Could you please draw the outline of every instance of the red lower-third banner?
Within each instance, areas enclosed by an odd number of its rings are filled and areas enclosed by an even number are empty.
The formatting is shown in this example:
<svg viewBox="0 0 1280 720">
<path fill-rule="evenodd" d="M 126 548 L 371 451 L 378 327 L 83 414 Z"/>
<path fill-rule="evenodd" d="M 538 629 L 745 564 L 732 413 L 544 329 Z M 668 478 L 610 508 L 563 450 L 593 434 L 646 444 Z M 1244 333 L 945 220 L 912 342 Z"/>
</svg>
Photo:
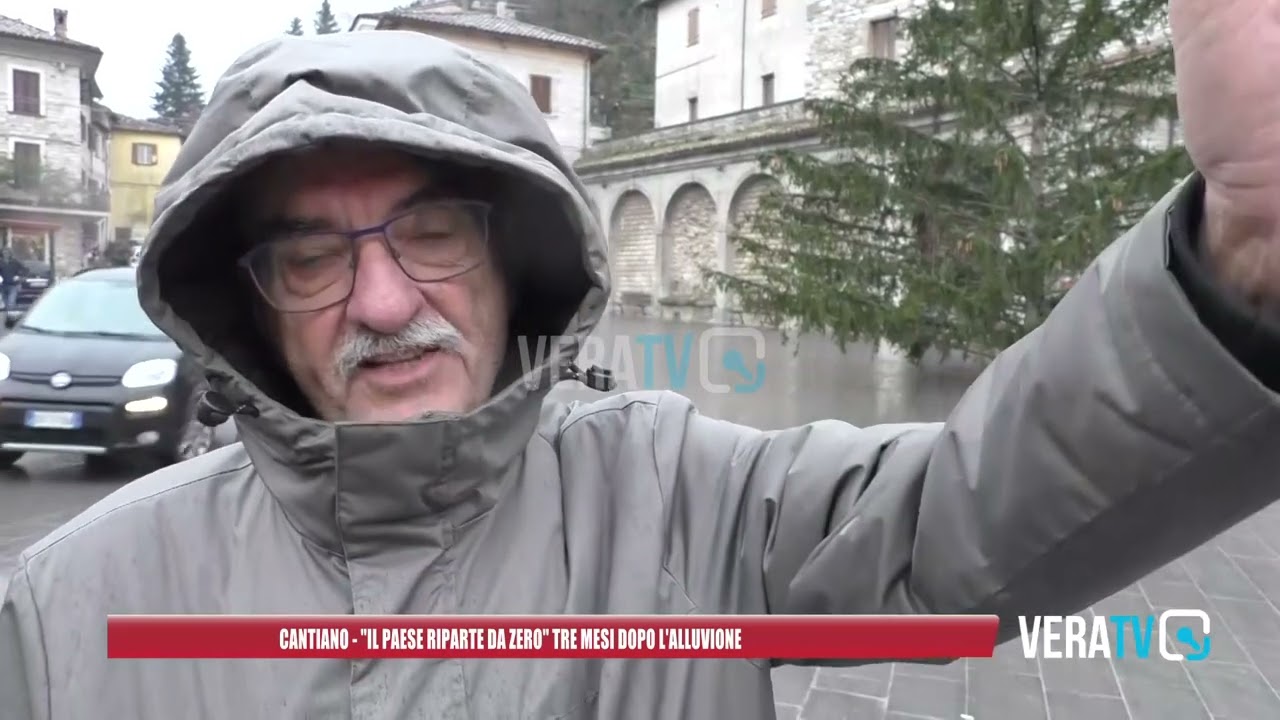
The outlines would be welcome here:
<svg viewBox="0 0 1280 720">
<path fill-rule="evenodd" d="M 115 615 L 108 617 L 108 657 L 113 658 L 609 658 L 737 658 L 791 660 L 913 660 L 993 656 L 998 624 L 997 616 L 832 616 L 828 615 L 774 616 L 735 615 L 627 616 L 614 615 L 470 616 L 442 615 L 412 616 L 265 616 Z"/>
</svg>

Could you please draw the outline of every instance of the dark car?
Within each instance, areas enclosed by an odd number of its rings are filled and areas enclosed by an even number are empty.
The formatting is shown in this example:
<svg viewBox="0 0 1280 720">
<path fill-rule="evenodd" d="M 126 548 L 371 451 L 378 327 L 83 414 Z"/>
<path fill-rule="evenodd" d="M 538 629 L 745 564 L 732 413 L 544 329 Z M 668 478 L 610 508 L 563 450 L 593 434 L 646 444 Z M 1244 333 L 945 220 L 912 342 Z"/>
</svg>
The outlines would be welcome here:
<svg viewBox="0 0 1280 720">
<path fill-rule="evenodd" d="M 19 285 L 12 307 L 5 306 L 4 310 L 7 317 L 12 318 L 18 318 L 32 307 L 35 303 L 53 285 L 53 274 L 51 266 L 47 263 L 32 261 L 23 261 L 24 271 L 18 280 Z"/>
<path fill-rule="evenodd" d="M 214 446 L 213 430 L 199 423 L 194 414 L 205 382 L 197 365 L 144 314 L 137 297 L 135 269 L 126 267 L 85 271 L 54 286 L 0 339 L 0 467 L 10 466 L 26 452 L 59 452 L 85 455 L 87 463 L 104 468 L 121 455 L 152 456 L 167 464 L 201 454 Z"/>
</svg>

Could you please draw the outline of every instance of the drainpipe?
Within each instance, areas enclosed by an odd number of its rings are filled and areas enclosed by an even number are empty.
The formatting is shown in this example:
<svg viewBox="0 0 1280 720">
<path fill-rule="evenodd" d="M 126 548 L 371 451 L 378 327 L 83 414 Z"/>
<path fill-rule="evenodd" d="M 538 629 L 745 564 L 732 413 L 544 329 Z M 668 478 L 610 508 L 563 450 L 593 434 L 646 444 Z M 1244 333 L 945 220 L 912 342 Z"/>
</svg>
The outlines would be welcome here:
<svg viewBox="0 0 1280 720">
<path fill-rule="evenodd" d="M 592 79 L 591 72 L 592 61 L 589 54 L 584 60 L 584 76 L 585 80 L 584 89 L 584 116 L 580 152 L 585 152 L 590 143 L 590 129 L 592 125 L 591 116 L 592 111 L 591 102 L 592 96 L 590 88 Z"/>
<path fill-rule="evenodd" d="M 746 111 L 745 96 L 745 90 L 746 80 L 745 72 L 746 68 L 745 64 L 746 58 L 746 37 L 748 12 L 747 8 L 749 3 L 744 0 L 742 3 L 742 12 L 740 38 L 740 110 Z"/>
</svg>

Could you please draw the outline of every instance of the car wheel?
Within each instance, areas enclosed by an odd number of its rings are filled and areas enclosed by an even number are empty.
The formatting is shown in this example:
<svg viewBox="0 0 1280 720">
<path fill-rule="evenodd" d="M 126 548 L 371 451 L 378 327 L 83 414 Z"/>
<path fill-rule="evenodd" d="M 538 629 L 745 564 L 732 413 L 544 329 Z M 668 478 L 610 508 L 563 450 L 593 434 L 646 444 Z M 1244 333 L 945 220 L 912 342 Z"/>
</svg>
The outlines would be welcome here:
<svg viewBox="0 0 1280 720">
<path fill-rule="evenodd" d="M 177 431 L 170 447 L 163 452 L 163 460 L 169 463 L 177 463 L 203 455 L 213 449 L 215 438 L 215 428 L 207 426 L 200 422 L 195 413 L 202 390 L 196 389 L 187 402 L 187 408 L 182 425 Z"/>
<path fill-rule="evenodd" d="M 12 467 L 18 460 L 22 458 L 24 454 L 23 452 L 5 451 L 0 451 L 0 469 L 7 469 Z"/>
</svg>

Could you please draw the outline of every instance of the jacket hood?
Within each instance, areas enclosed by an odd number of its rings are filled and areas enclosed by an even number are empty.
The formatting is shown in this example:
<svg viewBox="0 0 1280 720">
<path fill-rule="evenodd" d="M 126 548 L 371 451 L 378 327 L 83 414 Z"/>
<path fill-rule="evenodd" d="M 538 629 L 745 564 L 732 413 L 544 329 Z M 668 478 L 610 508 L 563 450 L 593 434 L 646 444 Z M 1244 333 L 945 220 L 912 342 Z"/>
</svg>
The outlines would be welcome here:
<svg viewBox="0 0 1280 720">
<path fill-rule="evenodd" d="M 542 400 L 602 315 L 609 289 L 605 243 L 583 187 L 564 157 L 527 89 L 508 73 L 444 40 L 415 32 L 372 31 L 274 39 L 242 55 L 216 84 L 209 103 L 184 144 L 157 198 L 156 217 L 138 266 L 140 300 L 153 321 L 207 368 L 211 388 L 231 403 L 241 437 L 257 468 L 296 526 L 331 547 L 341 542 L 341 527 L 333 527 L 337 504 L 358 506 L 358 521 L 449 510 L 462 518 L 482 512 L 496 490 L 474 480 L 495 477 L 523 451 L 534 430 Z M 375 142 L 435 161 L 470 167 L 492 179 L 494 202 L 493 241 L 518 310 L 512 318 L 513 351 L 488 404 L 466 415 L 435 414 L 399 424 L 328 423 L 311 417 L 298 400 L 297 390 L 252 322 L 255 293 L 241 275 L 236 262 L 243 245 L 238 234 L 234 191 L 248 172 L 275 156 L 334 141 Z M 524 374 L 513 336 L 564 336 L 541 364 Z"/>
</svg>

